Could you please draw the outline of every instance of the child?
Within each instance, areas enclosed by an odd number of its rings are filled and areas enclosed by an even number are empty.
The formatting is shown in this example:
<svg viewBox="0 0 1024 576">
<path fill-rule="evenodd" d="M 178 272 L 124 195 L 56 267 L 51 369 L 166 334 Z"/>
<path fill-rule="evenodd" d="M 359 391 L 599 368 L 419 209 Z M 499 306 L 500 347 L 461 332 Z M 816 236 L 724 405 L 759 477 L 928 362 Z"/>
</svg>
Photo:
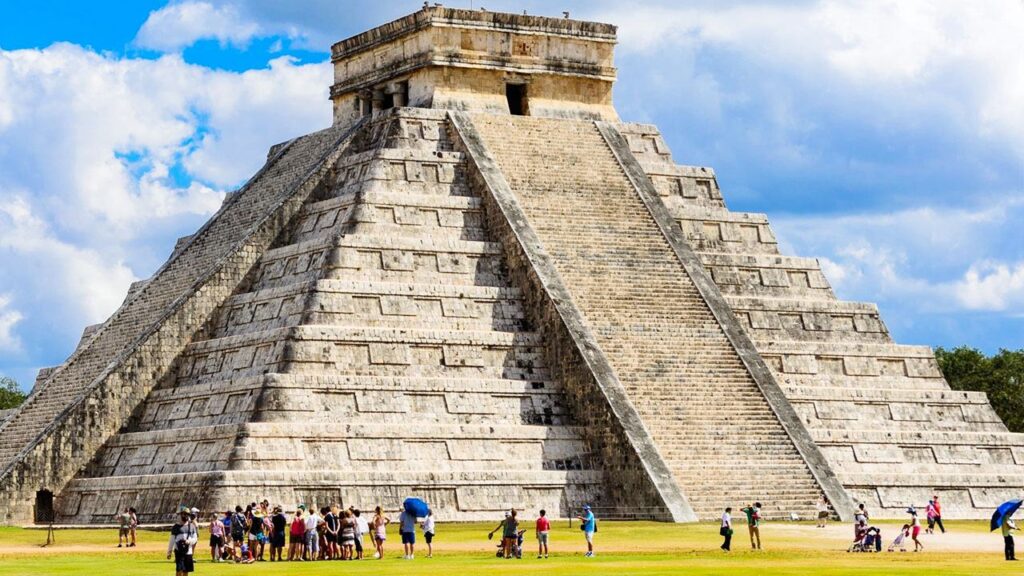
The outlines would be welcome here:
<svg viewBox="0 0 1024 576">
<path fill-rule="evenodd" d="M 888 548 L 888 552 L 893 552 L 896 547 L 899 547 L 901 552 L 906 552 L 905 540 L 910 534 L 910 524 L 904 524 L 891 544 Z"/>
<path fill-rule="evenodd" d="M 432 510 L 428 509 L 426 518 L 423 521 L 421 526 L 428 549 L 427 558 L 432 558 L 432 542 L 435 532 L 435 521 Z"/>
<path fill-rule="evenodd" d="M 210 526 L 209 524 L 210 536 L 211 562 L 220 562 L 224 545 L 223 535 L 224 531 L 224 526 L 216 514 L 210 515 Z"/>
</svg>

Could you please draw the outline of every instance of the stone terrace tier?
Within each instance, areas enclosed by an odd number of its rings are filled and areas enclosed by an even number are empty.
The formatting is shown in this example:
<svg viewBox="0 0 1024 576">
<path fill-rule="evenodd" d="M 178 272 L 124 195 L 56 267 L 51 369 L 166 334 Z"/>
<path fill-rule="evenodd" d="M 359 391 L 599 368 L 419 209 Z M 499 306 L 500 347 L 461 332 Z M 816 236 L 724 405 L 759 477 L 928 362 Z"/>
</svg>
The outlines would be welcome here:
<svg viewBox="0 0 1024 576">
<path fill-rule="evenodd" d="M 874 305 L 837 300 L 816 260 L 781 255 L 766 216 L 727 210 L 711 169 L 676 165 L 656 127 L 629 123 L 621 128 L 664 203 L 728 300 L 734 312 L 849 493 L 879 516 L 902 517 L 909 504 L 922 509 L 932 495 L 940 495 L 946 516 L 987 518 L 995 505 L 1019 495 L 1024 485 L 1024 435 L 1009 433 L 982 393 L 952 391 L 939 372 L 932 351 L 925 347 L 896 345 L 892 340 Z"/>
<path fill-rule="evenodd" d="M 522 292 L 510 286 L 500 250 L 484 226 L 480 201 L 466 183 L 464 156 L 450 149 L 442 112 L 404 108 L 375 116 L 348 153 L 336 161 L 322 191 L 309 200 L 249 274 L 249 280 L 212 315 L 202 335 L 185 347 L 165 382 L 150 394 L 129 425 L 109 442 L 57 500 L 61 521 L 86 522 L 108 519 L 119 506 L 135 505 L 149 521 L 165 518 L 183 501 L 211 511 L 266 497 L 277 503 L 396 508 L 406 496 L 424 496 L 444 520 L 490 519 L 507 507 L 546 509 L 557 518 L 585 501 L 601 504 L 601 470 L 582 443 L 559 382 L 552 380 L 542 352 L 542 338 L 525 321 Z"/>
</svg>

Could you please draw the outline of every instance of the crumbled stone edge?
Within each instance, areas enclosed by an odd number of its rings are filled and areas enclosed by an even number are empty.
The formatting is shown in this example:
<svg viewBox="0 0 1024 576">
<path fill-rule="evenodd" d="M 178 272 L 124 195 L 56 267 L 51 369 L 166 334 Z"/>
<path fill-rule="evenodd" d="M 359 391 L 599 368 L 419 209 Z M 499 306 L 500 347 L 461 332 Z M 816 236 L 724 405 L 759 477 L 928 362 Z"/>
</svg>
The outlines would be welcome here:
<svg viewBox="0 0 1024 576">
<path fill-rule="evenodd" d="M 843 520 L 851 518 L 856 505 L 841 483 L 791 405 L 755 346 L 740 325 L 733 311 L 695 253 L 690 247 L 677 223 L 672 217 L 640 164 L 631 152 L 627 141 L 613 124 L 595 120 L 595 124 L 646 207 L 651 214 L 688 275 L 721 327 L 771 408 L 789 436 L 837 515 Z"/>
<path fill-rule="evenodd" d="M 247 234 L 226 252 L 226 256 L 205 272 L 176 299 L 158 321 L 143 330 L 78 397 L 71 399 L 64 410 L 0 472 L 0 523 L 31 522 L 34 491 L 45 487 L 57 495 L 109 437 L 118 430 L 147 395 L 156 379 L 152 366 L 169 366 L 195 332 L 233 291 L 266 249 L 300 210 L 306 200 L 363 125 L 362 119 L 340 133 L 317 162 L 296 182 L 292 193 L 254 223 Z M 267 163 L 205 223 L 189 242 L 195 242 L 220 216 L 228 211 L 244 190 L 257 181 L 276 162 L 282 159 L 296 139 L 279 146 Z M 170 265 L 172 258 L 155 273 L 154 278 Z M 74 355 L 62 368 L 71 366 Z M 120 404 L 114 408 L 109 405 L 112 400 Z"/>
<path fill-rule="evenodd" d="M 678 522 L 695 522 L 698 518 L 657 449 L 650 434 L 589 328 L 527 218 L 518 200 L 467 114 L 451 110 L 448 115 L 454 128 L 453 141 L 466 152 L 474 185 L 483 192 L 484 211 L 489 230 L 501 241 L 513 283 L 523 290 L 527 313 L 543 335 L 547 363 L 560 378 L 573 410 L 573 418 L 584 424 L 584 441 L 599 458 L 605 472 L 610 502 L 620 509 L 663 508 L 663 519 Z"/>
</svg>

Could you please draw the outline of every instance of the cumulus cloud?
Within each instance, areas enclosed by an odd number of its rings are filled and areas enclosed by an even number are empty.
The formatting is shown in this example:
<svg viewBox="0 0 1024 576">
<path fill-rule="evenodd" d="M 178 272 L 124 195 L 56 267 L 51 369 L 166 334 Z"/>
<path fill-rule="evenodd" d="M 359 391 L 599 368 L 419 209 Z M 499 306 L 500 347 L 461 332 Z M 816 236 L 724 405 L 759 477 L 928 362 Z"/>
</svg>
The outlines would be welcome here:
<svg viewBox="0 0 1024 576">
<path fill-rule="evenodd" d="M 12 352 L 9 337 L 19 337 L 25 354 L 51 354 L 33 365 L 52 363 L 71 349 L 84 325 L 104 320 L 120 303 L 131 281 L 148 276 L 170 253 L 175 237 L 193 232 L 219 206 L 225 191 L 243 182 L 263 163 L 269 145 L 330 125 L 331 113 L 327 93 L 331 70 L 328 64 L 301 65 L 283 56 L 266 68 L 237 73 L 189 64 L 176 54 L 152 59 L 121 58 L 69 44 L 57 44 L 44 49 L 0 51 L 0 292 L 19 304 L 19 313 L 0 307 L 0 351 Z"/>
<path fill-rule="evenodd" d="M 213 39 L 224 45 L 244 46 L 253 38 L 263 33 L 260 25 L 243 14 L 237 5 L 227 4 L 216 6 L 210 2 L 189 0 L 173 3 L 151 12 L 136 36 L 134 43 L 139 47 L 161 51 L 172 52 L 187 47 L 200 40 Z"/>
<path fill-rule="evenodd" d="M 21 350 L 22 344 L 19 338 L 14 332 L 14 326 L 24 318 L 22 314 L 11 306 L 12 300 L 10 294 L 0 294 L 0 351 L 5 352 L 16 352 Z"/>
<path fill-rule="evenodd" d="M 962 279 L 954 285 L 956 297 L 966 308 L 976 310 L 1006 310 L 1012 307 L 1018 313 L 1024 311 L 1024 262 L 1019 262 L 1013 265 L 995 262 L 984 262 L 971 266 Z"/>
<path fill-rule="evenodd" d="M 1024 216 L 1024 196 L 1009 195 L 966 208 L 934 206 L 884 213 L 841 215 L 782 215 L 772 219 L 785 253 L 818 256 L 823 270 L 841 297 L 856 300 L 879 301 L 898 314 L 1019 311 L 1024 310 L 1024 245 L 1007 245 L 1005 239 L 1019 235 L 1019 223 Z"/>
</svg>

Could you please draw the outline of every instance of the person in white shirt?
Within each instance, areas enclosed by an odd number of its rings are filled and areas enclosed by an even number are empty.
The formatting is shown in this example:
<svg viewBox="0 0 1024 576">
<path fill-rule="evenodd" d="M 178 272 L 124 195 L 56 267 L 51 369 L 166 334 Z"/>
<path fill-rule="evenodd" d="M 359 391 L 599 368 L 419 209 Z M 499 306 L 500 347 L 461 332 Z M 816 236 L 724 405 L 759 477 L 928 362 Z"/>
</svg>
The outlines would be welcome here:
<svg viewBox="0 0 1024 576">
<path fill-rule="evenodd" d="M 363 550 L 364 536 L 368 534 L 370 530 L 367 520 L 361 516 L 361 512 L 357 509 L 353 509 L 352 511 L 356 521 L 356 535 L 355 546 L 358 560 L 363 558 Z"/>
<path fill-rule="evenodd" d="M 428 558 L 432 558 L 432 542 L 435 532 L 435 521 L 432 510 L 428 509 L 426 518 L 422 522 L 421 527 L 423 531 L 425 541 L 428 547 Z"/>
<path fill-rule="evenodd" d="M 821 495 L 817 504 L 818 515 L 817 524 L 817 528 L 825 528 L 826 526 L 829 515 L 829 511 L 828 502 L 824 495 Z"/>
<path fill-rule="evenodd" d="M 721 522 L 720 534 L 725 539 L 720 548 L 728 553 L 731 549 L 731 539 L 733 534 L 733 530 L 731 522 L 731 507 L 727 507 L 722 515 Z"/>
<path fill-rule="evenodd" d="M 193 548 L 198 542 L 198 529 L 191 519 L 189 511 L 185 510 L 180 512 L 178 521 L 172 526 L 166 558 L 170 559 L 173 552 L 176 566 L 176 576 L 185 576 L 194 571 Z"/>
<path fill-rule="evenodd" d="M 317 528 L 321 518 L 315 509 L 311 509 L 305 520 L 305 551 L 309 556 L 308 560 L 316 560 L 319 549 L 319 544 Z"/>
</svg>

